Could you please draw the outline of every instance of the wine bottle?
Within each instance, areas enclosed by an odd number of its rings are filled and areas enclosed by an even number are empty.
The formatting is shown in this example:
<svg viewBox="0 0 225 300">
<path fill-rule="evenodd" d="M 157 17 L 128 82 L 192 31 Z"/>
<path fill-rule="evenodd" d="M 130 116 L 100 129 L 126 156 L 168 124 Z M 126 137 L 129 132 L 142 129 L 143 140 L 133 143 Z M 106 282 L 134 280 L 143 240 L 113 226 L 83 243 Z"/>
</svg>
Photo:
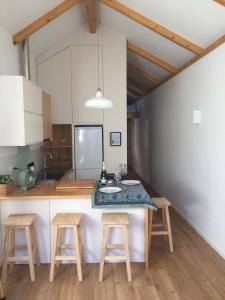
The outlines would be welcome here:
<svg viewBox="0 0 225 300">
<path fill-rule="evenodd" d="M 102 164 L 101 179 L 101 184 L 106 184 L 107 182 L 107 175 L 105 163 L 103 160 Z"/>
</svg>

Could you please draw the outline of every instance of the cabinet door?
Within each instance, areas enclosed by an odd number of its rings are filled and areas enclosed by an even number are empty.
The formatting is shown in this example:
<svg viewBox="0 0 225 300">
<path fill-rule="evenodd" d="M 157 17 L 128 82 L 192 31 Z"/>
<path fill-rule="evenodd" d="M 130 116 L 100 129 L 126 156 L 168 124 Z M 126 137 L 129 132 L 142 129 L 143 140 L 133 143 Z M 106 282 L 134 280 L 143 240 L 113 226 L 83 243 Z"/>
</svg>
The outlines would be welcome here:
<svg viewBox="0 0 225 300">
<path fill-rule="evenodd" d="M 23 79 L 23 91 L 24 109 L 25 111 L 32 112 L 37 114 L 42 115 L 42 93 L 41 88 L 31 81 L 24 78 Z"/>
<path fill-rule="evenodd" d="M 85 107 L 85 101 L 95 96 L 98 85 L 98 46 L 71 46 L 72 82 L 72 94 L 73 116 L 73 123 L 103 123 L 103 109 L 91 109 Z M 99 67 L 100 73 L 100 79 L 101 77 L 101 67 Z"/>
<path fill-rule="evenodd" d="M 54 124 L 68 124 L 72 123 L 71 95 L 71 77 L 69 49 L 66 49 L 58 53 L 42 62 L 38 64 L 37 68 L 38 82 L 41 88 L 51 95 L 52 99 L 52 120 Z"/>
<path fill-rule="evenodd" d="M 52 125 L 51 108 L 51 96 L 45 92 L 43 90 L 42 92 L 42 100 L 43 118 L 43 137 L 44 139 L 48 139 L 52 138 Z"/>
<path fill-rule="evenodd" d="M 42 115 L 39 115 L 34 113 L 26 112 L 25 110 L 24 114 L 24 118 L 25 138 L 25 144 L 28 145 L 42 142 L 43 140 L 43 119 Z"/>
</svg>

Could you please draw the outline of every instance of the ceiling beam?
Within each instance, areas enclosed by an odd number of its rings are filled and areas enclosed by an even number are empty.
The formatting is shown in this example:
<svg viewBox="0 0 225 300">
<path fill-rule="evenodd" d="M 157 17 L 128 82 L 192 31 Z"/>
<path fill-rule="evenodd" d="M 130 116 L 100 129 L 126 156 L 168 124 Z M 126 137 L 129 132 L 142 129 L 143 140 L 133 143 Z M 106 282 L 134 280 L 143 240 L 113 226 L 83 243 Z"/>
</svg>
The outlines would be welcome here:
<svg viewBox="0 0 225 300">
<path fill-rule="evenodd" d="M 223 36 L 219 38 L 210 45 L 199 55 L 197 55 L 190 60 L 188 61 L 177 70 L 177 72 L 166 77 L 157 85 L 148 90 L 147 94 L 149 93 L 160 86 L 164 83 L 166 82 L 189 67 L 196 62 L 217 48 L 221 45 L 225 43 L 225 33 Z"/>
<path fill-rule="evenodd" d="M 213 0 L 216 2 L 224 6 L 225 6 L 225 0 Z"/>
<path fill-rule="evenodd" d="M 130 91 L 138 97 L 140 98 L 144 96 L 146 94 L 143 92 L 141 92 L 131 85 L 129 85 L 128 84 L 127 89 Z"/>
<path fill-rule="evenodd" d="M 129 62 L 128 63 L 128 68 L 141 76 L 147 80 L 156 83 L 154 84 L 159 84 L 160 82 L 160 80 L 154 76 L 146 72 L 133 64 Z"/>
<path fill-rule="evenodd" d="M 128 86 L 127 91 L 127 95 L 134 99 L 136 99 L 140 97 L 140 94 L 138 93 L 135 92 L 137 91 L 132 91 Z"/>
<path fill-rule="evenodd" d="M 135 92 L 136 90 L 136 94 L 140 94 L 138 95 L 142 96 L 146 94 L 146 88 L 145 88 L 141 86 L 140 85 L 140 84 L 131 78 L 127 78 L 127 84 L 128 88 L 129 88 L 133 91 Z"/>
<path fill-rule="evenodd" d="M 96 33 L 96 18 L 95 9 L 94 0 L 86 0 L 86 4 L 88 20 L 89 28 L 90 33 Z"/>
<path fill-rule="evenodd" d="M 40 17 L 31 23 L 15 34 L 13 36 L 13 40 L 14 44 L 20 43 L 30 36 L 30 35 L 38 30 L 59 16 L 78 3 L 81 0 L 64 0 L 63 2 L 56 6 Z"/>
<path fill-rule="evenodd" d="M 177 34 L 163 26 L 148 18 L 134 10 L 115 0 L 101 0 L 101 2 L 117 11 L 131 19 L 148 28 L 180 46 L 196 54 L 200 54 L 203 50 L 203 48 L 181 36 Z"/>
<path fill-rule="evenodd" d="M 127 44 L 127 48 L 133 52 L 149 61 L 170 72 L 171 73 L 176 73 L 178 69 L 170 64 L 164 60 L 163 60 L 155 55 L 144 49 L 128 41 Z"/>
</svg>

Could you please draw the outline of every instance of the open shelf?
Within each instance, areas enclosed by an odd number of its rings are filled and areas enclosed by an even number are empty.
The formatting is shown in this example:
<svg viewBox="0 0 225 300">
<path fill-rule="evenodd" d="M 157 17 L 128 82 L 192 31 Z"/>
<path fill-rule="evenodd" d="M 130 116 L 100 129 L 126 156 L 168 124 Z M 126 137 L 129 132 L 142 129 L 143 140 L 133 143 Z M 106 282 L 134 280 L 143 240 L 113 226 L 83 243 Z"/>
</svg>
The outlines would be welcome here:
<svg viewBox="0 0 225 300">
<path fill-rule="evenodd" d="M 53 124 L 53 136 L 52 141 L 48 141 L 43 144 L 42 147 L 42 151 L 47 151 L 51 153 L 52 157 L 52 159 L 48 159 L 47 161 L 48 167 L 54 167 L 65 166 L 71 169 L 72 165 L 72 129 L 71 124 Z"/>
<path fill-rule="evenodd" d="M 41 147 L 45 149 L 58 148 L 72 148 L 72 144 L 71 146 L 69 145 L 64 145 L 66 146 L 60 145 L 45 145 Z"/>
</svg>

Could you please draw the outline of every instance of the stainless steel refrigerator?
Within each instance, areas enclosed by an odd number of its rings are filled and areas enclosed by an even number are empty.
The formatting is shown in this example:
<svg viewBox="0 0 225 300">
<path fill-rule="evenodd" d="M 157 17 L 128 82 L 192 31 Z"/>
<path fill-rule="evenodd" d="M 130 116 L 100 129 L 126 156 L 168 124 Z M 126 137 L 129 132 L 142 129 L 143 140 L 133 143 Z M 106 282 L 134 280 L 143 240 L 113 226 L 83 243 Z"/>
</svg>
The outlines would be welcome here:
<svg viewBox="0 0 225 300">
<path fill-rule="evenodd" d="M 99 125 L 74 125 L 74 163 L 75 165 L 76 179 L 99 179 L 101 174 L 103 155 L 103 127 Z"/>
</svg>

